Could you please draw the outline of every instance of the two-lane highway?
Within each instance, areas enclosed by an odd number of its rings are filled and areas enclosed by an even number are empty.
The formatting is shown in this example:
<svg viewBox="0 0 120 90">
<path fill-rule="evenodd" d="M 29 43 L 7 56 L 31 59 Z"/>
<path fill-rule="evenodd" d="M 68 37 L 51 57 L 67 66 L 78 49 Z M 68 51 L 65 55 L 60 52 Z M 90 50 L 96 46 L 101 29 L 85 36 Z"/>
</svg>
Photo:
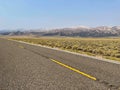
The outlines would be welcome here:
<svg viewBox="0 0 120 90">
<path fill-rule="evenodd" d="M 102 61 L 95 59 L 69 53 L 42 47 L 38 46 L 31 45 L 14 41 L 12 41 L 5 39 L 0 39 L 0 90 L 119 90 L 120 88 L 120 64 L 118 64 L 107 62 Z"/>
</svg>

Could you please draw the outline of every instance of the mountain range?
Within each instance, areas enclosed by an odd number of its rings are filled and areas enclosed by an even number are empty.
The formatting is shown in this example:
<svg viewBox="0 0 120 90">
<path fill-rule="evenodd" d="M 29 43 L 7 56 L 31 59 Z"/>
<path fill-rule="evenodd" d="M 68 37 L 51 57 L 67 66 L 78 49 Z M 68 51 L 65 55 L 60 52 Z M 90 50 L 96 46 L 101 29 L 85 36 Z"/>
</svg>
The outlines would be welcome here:
<svg viewBox="0 0 120 90">
<path fill-rule="evenodd" d="M 46 30 L 30 30 L 26 31 L 28 30 L 25 31 L 21 30 L 23 31 L 18 30 L 20 31 L 7 31 L 3 32 L 5 31 L 0 31 L 0 35 L 4 35 L 15 36 L 20 36 L 25 35 L 30 36 L 28 35 L 39 36 L 62 36 L 77 37 L 119 37 L 120 35 L 120 26 L 115 26 L 111 27 L 107 26 L 93 27 L 95 28 L 83 26 L 79 26 L 79 27 L 63 28 L 56 29 Z"/>
</svg>

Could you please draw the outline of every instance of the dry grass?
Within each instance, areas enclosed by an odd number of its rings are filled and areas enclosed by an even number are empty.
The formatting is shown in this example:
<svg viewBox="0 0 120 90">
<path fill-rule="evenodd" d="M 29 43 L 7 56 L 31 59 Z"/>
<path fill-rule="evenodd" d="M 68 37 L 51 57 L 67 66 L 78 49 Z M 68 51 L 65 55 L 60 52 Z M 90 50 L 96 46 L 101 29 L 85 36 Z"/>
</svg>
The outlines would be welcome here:
<svg viewBox="0 0 120 90">
<path fill-rule="evenodd" d="M 116 60 L 120 61 L 120 38 L 76 38 L 62 37 L 64 38 L 56 37 L 49 37 L 33 38 L 32 37 L 28 38 L 29 37 L 20 38 L 16 37 L 18 38 L 11 38 L 15 40 L 27 42 L 37 44 L 44 45 L 46 46 L 58 48 L 71 51 L 79 53 L 84 54 L 90 55 L 102 58 L 113 59 L 111 60 Z"/>
</svg>

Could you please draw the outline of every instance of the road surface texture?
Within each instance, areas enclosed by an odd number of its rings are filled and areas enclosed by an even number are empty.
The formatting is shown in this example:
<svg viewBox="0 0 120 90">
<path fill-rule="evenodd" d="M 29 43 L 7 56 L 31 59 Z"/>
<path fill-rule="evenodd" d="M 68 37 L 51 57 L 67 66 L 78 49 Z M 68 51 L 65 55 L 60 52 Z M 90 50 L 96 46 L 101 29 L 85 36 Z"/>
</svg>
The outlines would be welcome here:
<svg viewBox="0 0 120 90">
<path fill-rule="evenodd" d="M 35 46 L 17 42 L 8 40 L 6 39 L 0 39 L 0 90 L 120 90 L 120 64 L 116 64 L 102 61 L 82 56 L 72 54 L 56 50 L 45 48 L 39 46 Z"/>
</svg>

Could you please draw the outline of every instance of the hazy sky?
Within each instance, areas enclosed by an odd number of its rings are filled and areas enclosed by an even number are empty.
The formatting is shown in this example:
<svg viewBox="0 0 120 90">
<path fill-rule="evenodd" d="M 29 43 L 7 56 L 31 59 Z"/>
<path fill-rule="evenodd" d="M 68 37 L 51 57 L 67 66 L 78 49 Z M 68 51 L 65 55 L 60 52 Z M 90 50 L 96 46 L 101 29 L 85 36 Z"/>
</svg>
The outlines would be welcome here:
<svg viewBox="0 0 120 90">
<path fill-rule="evenodd" d="M 79 26 L 83 25 L 86 26 L 90 26 L 94 27 L 95 26 L 108 25 L 112 25 L 112 26 L 116 25 L 120 25 L 120 0 L 0 0 L 0 29 L 15 29 L 22 28 L 26 29 L 49 28 L 68 27 L 73 26 Z"/>
</svg>

